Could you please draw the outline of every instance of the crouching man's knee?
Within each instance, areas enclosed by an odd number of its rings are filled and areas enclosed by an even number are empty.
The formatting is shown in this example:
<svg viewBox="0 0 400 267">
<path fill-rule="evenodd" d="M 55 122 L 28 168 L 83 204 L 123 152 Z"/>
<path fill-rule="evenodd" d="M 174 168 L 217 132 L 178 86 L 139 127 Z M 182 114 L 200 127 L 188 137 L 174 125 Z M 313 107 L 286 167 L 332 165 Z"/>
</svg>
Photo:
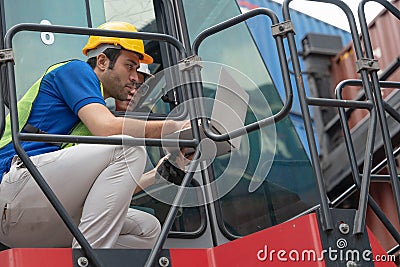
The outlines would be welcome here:
<svg viewBox="0 0 400 267">
<path fill-rule="evenodd" d="M 120 235 L 114 247 L 117 248 L 139 248 L 152 249 L 154 246 L 160 234 L 161 230 L 161 225 L 156 217 L 146 212 L 135 209 L 129 208 L 127 215 L 126 220 Z"/>
</svg>

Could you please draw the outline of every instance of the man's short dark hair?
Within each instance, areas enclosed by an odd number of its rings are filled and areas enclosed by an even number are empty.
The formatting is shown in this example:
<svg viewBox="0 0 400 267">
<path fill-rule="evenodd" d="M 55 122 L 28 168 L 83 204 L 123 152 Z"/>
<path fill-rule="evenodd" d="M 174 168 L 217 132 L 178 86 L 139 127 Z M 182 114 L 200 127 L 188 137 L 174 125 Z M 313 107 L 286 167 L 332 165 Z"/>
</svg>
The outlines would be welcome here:
<svg viewBox="0 0 400 267">
<path fill-rule="evenodd" d="M 116 61 L 121 53 L 121 50 L 123 49 L 107 48 L 103 53 L 105 54 L 110 61 L 109 67 L 107 68 L 112 69 L 113 69 L 114 66 Z M 92 68 L 93 69 L 95 68 L 97 61 L 97 57 L 92 57 L 88 59 L 87 62 Z M 141 61 L 143 59 L 143 55 L 139 53 L 135 52 Z"/>
<path fill-rule="evenodd" d="M 110 59 L 109 69 L 113 69 L 114 66 L 117 59 L 121 53 L 121 49 L 107 48 L 103 53 Z M 87 63 L 94 69 L 96 65 L 97 61 L 97 57 L 92 57 L 87 60 Z"/>
</svg>

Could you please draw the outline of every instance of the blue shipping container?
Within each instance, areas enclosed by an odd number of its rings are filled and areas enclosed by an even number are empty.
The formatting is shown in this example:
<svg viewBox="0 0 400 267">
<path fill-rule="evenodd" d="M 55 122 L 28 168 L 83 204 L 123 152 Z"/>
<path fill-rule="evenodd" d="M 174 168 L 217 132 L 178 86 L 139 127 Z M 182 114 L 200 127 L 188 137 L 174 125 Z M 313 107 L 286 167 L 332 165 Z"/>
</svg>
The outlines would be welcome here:
<svg viewBox="0 0 400 267">
<path fill-rule="evenodd" d="M 279 66 L 279 59 L 276 50 L 276 45 L 274 40 L 270 38 L 271 34 L 271 23 L 269 17 L 265 16 L 257 16 L 247 21 L 247 24 L 266 65 L 278 91 L 282 98 L 285 98 L 285 93 L 282 76 Z M 309 33 L 336 35 L 341 37 L 343 46 L 351 41 L 351 34 L 348 32 L 300 12 L 292 9 L 290 12 L 292 22 L 294 23 L 296 45 L 299 53 L 302 49 L 301 40 Z M 283 21 L 282 10 L 282 5 L 271 0 L 254 0 L 244 1 L 236 0 L 243 11 L 261 7 L 270 9 L 277 15 L 280 21 Z M 291 117 L 296 117 L 296 129 L 307 151 L 308 148 L 304 127 L 298 123 L 298 118 L 301 117 L 301 109 L 299 103 L 295 81 L 293 72 L 291 78 L 294 94 L 294 101 L 291 113 Z M 306 76 L 304 76 L 304 84 L 307 96 L 309 94 L 309 90 Z M 304 63 L 300 56 L 300 67 L 304 73 Z M 285 46 L 286 57 L 291 57 L 287 46 Z M 310 109 L 311 117 L 314 112 Z"/>
</svg>

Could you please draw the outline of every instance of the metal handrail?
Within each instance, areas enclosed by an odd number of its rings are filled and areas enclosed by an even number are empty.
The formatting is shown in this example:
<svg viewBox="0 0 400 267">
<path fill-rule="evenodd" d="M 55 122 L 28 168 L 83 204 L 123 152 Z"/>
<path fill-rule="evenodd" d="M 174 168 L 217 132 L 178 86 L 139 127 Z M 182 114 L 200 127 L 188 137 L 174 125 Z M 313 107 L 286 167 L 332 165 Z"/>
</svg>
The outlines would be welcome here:
<svg viewBox="0 0 400 267">
<path fill-rule="evenodd" d="M 388 123 L 386 118 L 384 105 L 378 77 L 378 70 L 374 69 L 369 72 L 373 86 L 375 102 L 379 121 L 381 126 L 384 147 L 388 161 L 388 168 L 391 179 L 394 198 L 396 204 L 398 220 L 400 223 L 400 183 L 399 183 L 395 160 L 393 156 L 393 149 L 389 131 Z M 377 0 L 362 0 L 359 5 L 358 9 L 361 32 L 366 56 L 367 59 L 374 60 L 373 50 L 370 38 L 364 10 L 365 3 L 369 1 L 374 1 L 381 4 L 399 20 L 400 20 L 400 11 L 387 1 Z M 364 192 L 365 195 L 368 192 Z"/>
<path fill-rule="evenodd" d="M 400 117 L 392 108 L 385 106 L 381 94 L 376 70 L 372 68 L 361 67 L 358 71 L 361 77 L 361 81 L 370 106 L 371 113 L 370 128 L 367 145 L 366 153 L 373 149 L 373 143 L 377 120 L 383 125 L 382 131 L 386 153 L 389 160 L 390 171 L 394 186 L 395 196 L 397 209 L 399 215 L 399 205 L 397 205 L 399 196 L 397 188 L 398 184 L 397 176 L 395 168 L 392 149 L 384 109 L 388 110 L 394 116 L 397 121 Z M 319 164 L 314 137 L 312 133 L 311 122 L 307 104 L 316 103 L 333 106 L 334 101 L 324 101 L 312 99 L 307 99 L 301 79 L 301 74 L 298 62 L 293 61 L 295 73 L 298 83 L 299 99 L 303 114 L 307 137 L 308 138 L 313 166 L 317 175 L 317 183 L 323 186 L 322 174 Z M 355 216 L 353 233 L 358 234 L 363 233 L 365 228 L 366 207 L 369 194 L 368 190 L 370 182 L 371 166 L 371 158 L 366 154 L 364 164 L 363 178 L 360 185 L 360 194 L 359 205 Z M 355 21 L 354 16 L 350 9 L 344 2 L 336 0 L 310 0 L 312 1 L 333 4 L 342 9 L 346 16 L 349 24 L 356 56 L 357 60 L 360 61 L 367 59 L 373 60 L 372 48 L 366 48 L 367 58 L 364 58 L 363 52 Z M 363 11 L 363 5 L 367 0 L 363 0 L 359 6 L 360 19 L 365 47 L 370 46 L 370 41 Z M 289 46 L 294 55 L 294 60 L 298 59 L 293 34 L 288 33 Z M 331 230 L 331 218 L 327 214 L 322 217 L 323 230 Z M 291 0 L 285 0 L 283 6 L 284 19 L 290 19 L 289 7 L 288 6 Z M 318 186 L 323 204 L 324 205 L 326 192 L 322 186 Z M 398 10 L 392 8 L 389 10 L 399 18 Z M 323 216 L 325 211 L 328 213 L 327 206 L 321 205 Z M 390 6 L 390 3 L 384 3 L 380 0 L 375 0 L 386 6 Z M 368 81 L 371 74 L 372 83 Z M 360 107 L 365 104 L 356 104 Z M 341 108 L 346 107 L 342 103 Z M 342 123 L 346 123 L 343 119 Z"/>
<path fill-rule="evenodd" d="M 354 193 L 356 189 L 361 190 L 361 180 L 356 159 L 354 145 L 353 147 L 351 136 L 350 129 L 347 122 L 345 111 L 343 107 L 339 107 L 339 116 L 342 127 L 344 134 L 344 138 L 347 150 L 349 157 L 351 168 L 353 174 L 353 178 L 354 184 L 349 189 L 336 199 L 335 204 L 341 200 Z M 395 240 L 400 244 L 400 234 L 387 217 L 374 199 L 368 194 L 366 199 L 371 208 Z M 337 85 L 336 90 L 336 96 L 338 99 L 342 99 L 342 92 L 345 86 L 357 86 L 362 85 L 362 80 L 344 80 Z M 385 87 L 400 88 L 400 82 L 385 82 L 383 81 L 379 83 Z M 370 156 L 371 150 L 366 149 L 364 161 L 371 161 Z M 370 170 L 370 176 L 376 172 L 380 169 L 375 168 Z M 368 130 L 376 131 L 376 124 L 374 124 L 374 127 Z M 372 102 L 365 102 L 370 104 L 369 110 L 372 110 Z M 370 139 L 367 143 L 371 143 Z"/>
<path fill-rule="evenodd" d="M 305 129 L 310 153 L 312 166 L 314 171 L 316 182 L 320 200 L 321 219 L 322 229 L 325 231 L 329 231 L 333 229 L 333 223 L 330 209 L 328 203 L 328 198 L 325 187 L 317 149 L 315 137 L 313 131 L 312 122 L 306 99 L 306 92 L 304 86 L 296 44 L 293 32 L 289 32 L 287 35 L 288 42 L 297 88 L 299 98 L 299 102 L 303 116 Z M 292 0 L 286 0 L 283 2 L 282 9 L 283 17 L 286 22 L 291 20 L 289 9 L 289 5 Z M 352 17 L 351 11 L 350 16 Z M 355 21 L 354 26 L 355 28 Z"/>
<path fill-rule="evenodd" d="M 380 73 L 379 78 L 380 81 L 386 81 L 400 66 L 400 57 L 397 57 L 395 60 Z M 326 132 L 338 126 L 340 122 L 339 121 L 339 116 L 335 115 L 325 126 L 324 128 Z M 363 90 L 360 90 L 358 94 L 354 100 L 364 100 L 365 98 L 365 94 Z M 347 116 L 350 116 L 354 109 L 353 107 L 348 107 L 350 108 L 345 110 Z M 389 106 L 386 102 L 384 102 L 385 108 Z M 400 122 L 400 118 L 396 116 L 396 120 Z"/>
<path fill-rule="evenodd" d="M 225 141 L 259 129 L 281 120 L 287 115 L 289 114 L 293 101 L 293 92 L 290 78 L 290 74 L 287 62 L 284 48 L 283 37 L 282 35 L 275 36 L 278 53 L 284 84 L 286 96 L 286 100 L 282 108 L 277 113 L 227 133 L 219 134 L 214 133 L 210 128 L 208 120 L 203 116 L 201 120 L 204 132 L 207 137 L 215 141 Z M 193 55 L 197 55 L 201 43 L 207 38 L 215 34 L 258 15 L 266 15 L 271 19 L 273 26 L 279 24 L 279 20 L 276 14 L 268 8 L 257 8 L 236 16 L 232 18 L 208 28 L 200 33 L 193 42 L 191 52 Z M 194 81 L 201 81 L 200 72 L 195 70 L 194 75 Z M 200 97 L 203 96 L 200 84 L 196 84 L 197 93 Z M 203 104 L 201 101 L 199 104 L 200 113 L 205 114 L 205 109 Z"/>
<path fill-rule="evenodd" d="M 388 168 L 391 179 L 394 198 L 396 205 L 398 219 L 400 222 L 400 184 L 397 175 L 396 164 L 393 155 L 393 149 L 389 131 L 389 127 L 386 118 L 382 94 L 380 88 L 377 69 L 372 69 L 368 72 L 371 79 L 373 94 L 375 102 L 378 119 L 381 126 L 382 135 L 383 139 L 383 143 L 388 161 Z M 361 32 L 365 51 L 366 59 L 373 61 L 374 59 L 367 23 L 365 18 L 364 7 L 366 1 L 362 0 L 358 7 Z M 368 187 L 364 191 L 360 192 L 360 203 L 359 201 L 360 210 L 364 209 L 362 215 L 363 219 L 359 219 L 360 226 L 365 223 L 366 209 L 366 203 L 365 199 L 368 192 Z M 394 15 L 400 20 L 400 12 L 387 1 L 375 0 L 381 4 Z"/>
<path fill-rule="evenodd" d="M 5 119 L 6 115 L 5 110 L 5 104 L 3 87 L 6 87 L 7 83 L 6 81 L 3 81 L 2 85 L 0 89 L 0 139 L 3 135 L 5 130 Z M 3 69 L 5 65 L 1 65 L 0 68 Z M 0 74 L 1 76 L 3 72 L 3 71 L 1 69 Z M 4 78 L 6 78 L 5 76 Z"/>
</svg>

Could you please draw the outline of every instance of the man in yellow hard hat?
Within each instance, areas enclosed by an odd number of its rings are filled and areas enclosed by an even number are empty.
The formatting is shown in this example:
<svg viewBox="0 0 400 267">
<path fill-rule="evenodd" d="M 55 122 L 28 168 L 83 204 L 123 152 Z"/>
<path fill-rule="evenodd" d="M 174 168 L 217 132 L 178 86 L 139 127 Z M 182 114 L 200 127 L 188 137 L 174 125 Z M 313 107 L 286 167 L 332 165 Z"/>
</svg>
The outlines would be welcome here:
<svg viewBox="0 0 400 267">
<path fill-rule="evenodd" d="M 19 110 L 26 118 L 22 131 L 67 135 L 76 133 L 77 125 L 84 125 L 93 136 L 129 135 L 135 137 L 159 138 L 163 135 L 182 128 L 187 122 L 170 120 L 162 121 L 144 121 L 114 116 L 107 108 L 104 99 L 111 97 L 123 101 L 127 100 L 131 91 L 138 80 L 137 70 L 141 63 L 151 64 L 153 58 L 145 53 L 142 40 L 95 36 L 90 36 L 82 52 L 90 58 L 86 62 L 77 60 L 61 63 L 51 67 L 40 80 L 31 87 L 23 98 L 25 104 L 21 103 Z M 150 214 L 128 208 L 132 195 L 144 170 L 146 158 L 145 149 L 139 146 L 133 147 L 111 145 L 81 144 L 63 149 L 55 143 L 35 142 L 22 142 L 23 147 L 39 171 L 55 193 L 92 247 L 97 248 L 151 248 L 160 233 L 160 225 L 157 219 Z M 0 221 L 0 242 L 11 247 L 66 247 L 70 246 L 79 247 L 24 165 L 15 153 L 8 130 L 10 126 L 7 119 L 5 134 L 0 141 L 0 174 L 4 173 L 0 187 L 0 206 L 2 217 Z M 123 22 L 110 22 L 100 25 L 99 29 L 136 32 L 136 28 L 131 24 Z"/>
</svg>

